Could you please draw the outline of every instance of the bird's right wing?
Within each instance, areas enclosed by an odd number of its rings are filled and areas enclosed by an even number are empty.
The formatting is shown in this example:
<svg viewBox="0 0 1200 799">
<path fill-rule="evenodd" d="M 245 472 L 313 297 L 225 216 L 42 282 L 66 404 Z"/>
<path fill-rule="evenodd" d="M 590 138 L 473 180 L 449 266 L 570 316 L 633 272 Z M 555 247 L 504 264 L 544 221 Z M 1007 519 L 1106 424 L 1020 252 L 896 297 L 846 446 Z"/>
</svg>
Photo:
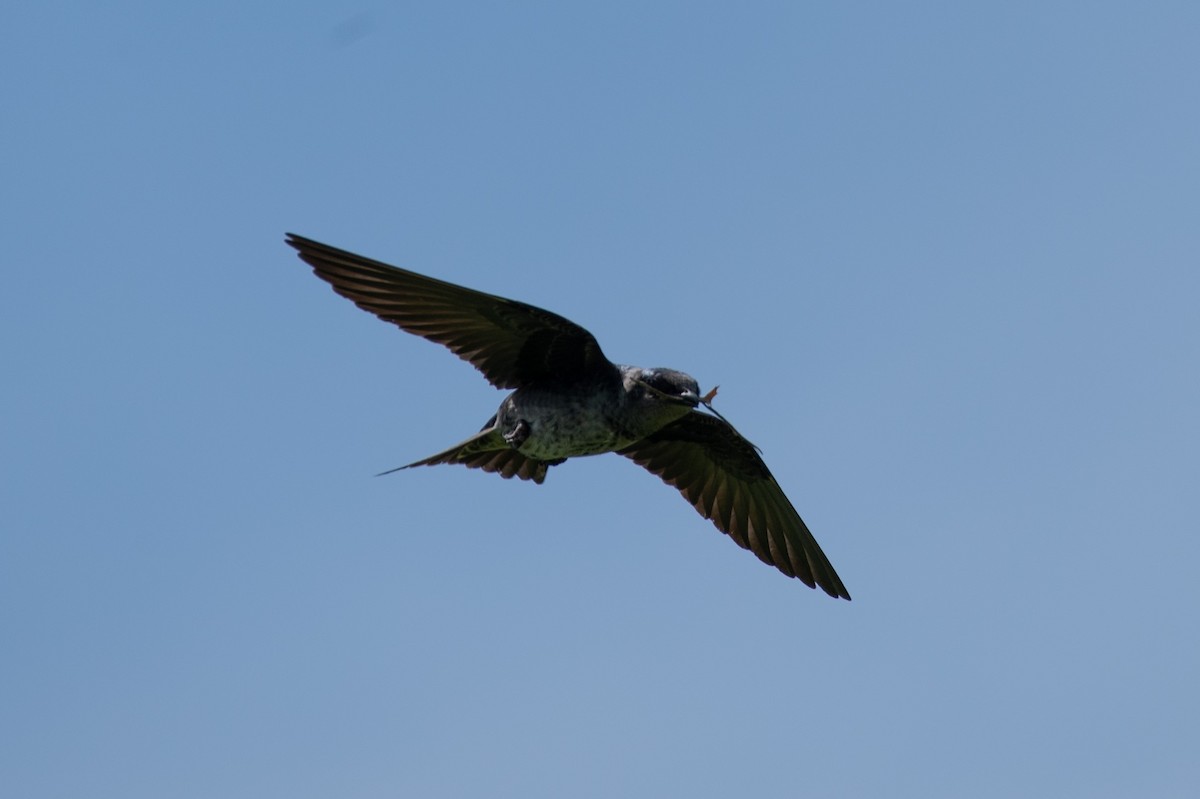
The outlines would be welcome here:
<svg viewBox="0 0 1200 799">
<path fill-rule="evenodd" d="M 595 338 L 586 329 L 558 315 L 527 304 L 469 289 L 375 261 L 290 233 L 286 242 L 338 293 L 368 311 L 406 331 L 443 345 L 476 367 L 497 388 L 514 389 L 546 377 L 568 380 L 600 371 L 616 369 L 603 354 Z"/>
<path fill-rule="evenodd" d="M 697 511 L 742 547 L 750 550 L 766 563 L 812 587 L 820 586 L 830 596 L 850 599 L 850 595 L 820 547 L 750 442 L 723 420 L 694 411 L 644 439 L 618 451 L 678 489 Z"/>
</svg>

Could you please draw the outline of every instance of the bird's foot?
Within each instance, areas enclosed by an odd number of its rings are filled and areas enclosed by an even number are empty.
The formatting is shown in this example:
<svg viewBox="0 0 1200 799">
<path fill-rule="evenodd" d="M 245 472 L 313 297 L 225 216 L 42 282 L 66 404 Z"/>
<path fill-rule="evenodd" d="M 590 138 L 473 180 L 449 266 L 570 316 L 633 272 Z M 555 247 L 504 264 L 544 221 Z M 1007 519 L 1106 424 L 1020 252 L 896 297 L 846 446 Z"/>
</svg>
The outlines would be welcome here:
<svg viewBox="0 0 1200 799">
<path fill-rule="evenodd" d="M 529 437 L 531 433 L 531 426 L 524 420 L 522 419 L 517 421 L 516 425 L 510 431 L 503 433 L 503 437 L 506 443 L 514 449 L 519 449 Z"/>
</svg>

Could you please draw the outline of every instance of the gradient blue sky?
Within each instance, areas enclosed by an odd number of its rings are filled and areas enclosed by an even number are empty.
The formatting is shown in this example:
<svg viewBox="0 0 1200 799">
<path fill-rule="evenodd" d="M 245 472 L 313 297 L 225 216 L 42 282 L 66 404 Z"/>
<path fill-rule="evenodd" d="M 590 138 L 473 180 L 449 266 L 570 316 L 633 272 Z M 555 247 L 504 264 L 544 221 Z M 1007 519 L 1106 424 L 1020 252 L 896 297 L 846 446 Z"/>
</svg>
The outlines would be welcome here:
<svg viewBox="0 0 1200 799">
<path fill-rule="evenodd" d="M 1192 2 L 440 4 L 340 6 L 322 3 L 27 3 L 4 10 L 0 27 L 0 216 L 5 234 L 0 409 L 0 786 L 13 798 L 636 796 L 1188 797 L 1200 783 L 1197 485 L 1200 472 L 1200 6 Z M 371 476 L 449 445 L 477 429 L 502 397 L 465 363 L 356 309 L 319 282 L 282 242 L 289 230 L 439 277 L 545 306 L 589 327 L 615 361 L 678 367 L 721 389 L 717 407 L 756 442 L 854 594 L 841 603 L 780 576 L 716 532 L 668 487 L 617 456 L 569 462 L 539 487 L 453 467 Z"/>
</svg>

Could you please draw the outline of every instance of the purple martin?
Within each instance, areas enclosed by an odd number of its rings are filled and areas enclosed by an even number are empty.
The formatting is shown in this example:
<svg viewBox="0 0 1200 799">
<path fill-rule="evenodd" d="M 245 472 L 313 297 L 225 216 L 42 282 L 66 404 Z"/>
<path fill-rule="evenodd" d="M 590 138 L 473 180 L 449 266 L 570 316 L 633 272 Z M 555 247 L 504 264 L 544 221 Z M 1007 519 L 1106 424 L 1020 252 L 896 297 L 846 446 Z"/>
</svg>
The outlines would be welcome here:
<svg viewBox="0 0 1200 799">
<path fill-rule="evenodd" d="M 593 334 L 561 316 L 524 303 L 491 295 L 401 269 L 289 233 L 286 242 L 338 293 L 383 320 L 447 348 L 477 368 L 495 388 L 513 390 L 479 432 L 449 449 L 390 471 L 428 465 L 458 464 L 542 484 L 550 468 L 574 457 L 614 452 L 635 462 L 677 489 L 695 509 L 734 541 L 786 575 L 837 598 L 851 597 L 821 548 L 764 463 L 757 450 L 711 407 L 716 388 L 702 396 L 696 379 L 678 370 L 618 365 L 607 360 Z"/>
</svg>

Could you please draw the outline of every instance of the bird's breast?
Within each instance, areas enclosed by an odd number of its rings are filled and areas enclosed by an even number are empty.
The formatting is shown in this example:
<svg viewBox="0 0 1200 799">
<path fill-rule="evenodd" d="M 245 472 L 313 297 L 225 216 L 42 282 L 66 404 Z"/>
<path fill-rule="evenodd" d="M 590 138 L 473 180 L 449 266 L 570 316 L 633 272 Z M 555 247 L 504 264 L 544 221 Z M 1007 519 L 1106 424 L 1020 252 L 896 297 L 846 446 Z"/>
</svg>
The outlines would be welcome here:
<svg viewBox="0 0 1200 799">
<path fill-rule="evenodd" d="M 618 449 L 632 442 L 617 420 L 619 403 L 605 392 L 557 393 L 523 389 L 508 397 L 500 408 L 500 425 L 505 432 L 523 421 L 529 426 L 529 435 L 519 449 L 524 455 L 545 460 L 599 454 Z"/>
</svg>

